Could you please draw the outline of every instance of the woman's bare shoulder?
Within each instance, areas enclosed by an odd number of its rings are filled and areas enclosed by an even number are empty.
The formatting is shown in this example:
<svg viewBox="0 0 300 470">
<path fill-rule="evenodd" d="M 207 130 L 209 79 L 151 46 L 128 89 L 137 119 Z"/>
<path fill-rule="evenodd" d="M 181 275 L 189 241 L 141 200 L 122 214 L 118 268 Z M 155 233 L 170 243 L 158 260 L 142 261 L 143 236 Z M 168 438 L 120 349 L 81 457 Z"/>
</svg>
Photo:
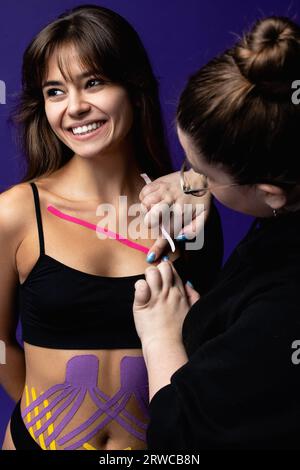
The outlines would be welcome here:
<svg viewBox="0 0 300 470">
<path fill-rule="evenodd" d="M 25 224 L 23 222 L 27 220 L 26 214 L 32 214 L 33 198 L 31 186 L 27 183 L 21 183 L 11 186 L 0 194 L 0 221 L 1 229 L 13 233 Z"/>
</svg>

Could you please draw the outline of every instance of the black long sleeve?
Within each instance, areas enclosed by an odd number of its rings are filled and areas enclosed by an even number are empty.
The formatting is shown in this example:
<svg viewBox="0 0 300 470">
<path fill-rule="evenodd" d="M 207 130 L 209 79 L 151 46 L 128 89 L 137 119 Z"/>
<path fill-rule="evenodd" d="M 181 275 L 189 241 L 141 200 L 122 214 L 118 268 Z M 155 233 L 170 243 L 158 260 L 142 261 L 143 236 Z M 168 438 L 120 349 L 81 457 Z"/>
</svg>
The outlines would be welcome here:
<svg viewBox="0 0 300 470">
<path fill-rule="evenodd" d="M 267 223 L 249 235 L 240 245 L 224 267 L 223 274 L 212 290 L 192 307 L 185 320 L 183 331 L 184 343 L 190 360 L 172 375 L 170 384 L 159 390 L 150 401 L 150 423 L 147 434 L 149 450 L 256 449 L 296 449 L 300 447 L 300 366 L 292 362 L 294 340 L 300 340 L 300 299 L 299 295 L 300 279 L 300 218 L 298 214 L 288 219 Z"/>
<path fill-rule="evenodd" d="M 202 295 L 208 292 L 212 287 L 218 276 L 222 266 L 224 247 L 223 234 L 221 220 L 218 210 L 212 201 L 209 215 L 203 229 L 204 233 L 204 243 L 202 248 L 198 250 L 186 250 L 184 253 L 184 257 L 186 264 L 188 267 L 189 279 L 192 283 L 195 289 Z"/>
</svg>

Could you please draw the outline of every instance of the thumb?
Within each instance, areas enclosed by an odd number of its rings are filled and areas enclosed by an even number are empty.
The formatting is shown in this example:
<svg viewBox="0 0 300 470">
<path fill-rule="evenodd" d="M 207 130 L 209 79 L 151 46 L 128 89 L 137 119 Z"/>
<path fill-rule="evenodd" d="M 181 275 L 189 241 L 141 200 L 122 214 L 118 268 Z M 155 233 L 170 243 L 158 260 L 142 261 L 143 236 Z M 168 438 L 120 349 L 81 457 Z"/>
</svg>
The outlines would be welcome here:
<svg viewBox="0 0 300 470">
<path fill-rule="evenodd" d="M 149 301 L 151 296 L 151 292 L 147 282 L 145 281 L 147 280 L 140 279 L 142 280 L 138 280 L 135 284 L 135 296 L 134 300 L 133 309 L 143 307 Z"/>
<path fill-rule="evenodd" d="M 185 290 L 188 300 L 190 307 L 197 301 L 200 299 L 200 294 L 192 287 L 190 282 L 188 281 L 185 285 Z"/>
</svg>

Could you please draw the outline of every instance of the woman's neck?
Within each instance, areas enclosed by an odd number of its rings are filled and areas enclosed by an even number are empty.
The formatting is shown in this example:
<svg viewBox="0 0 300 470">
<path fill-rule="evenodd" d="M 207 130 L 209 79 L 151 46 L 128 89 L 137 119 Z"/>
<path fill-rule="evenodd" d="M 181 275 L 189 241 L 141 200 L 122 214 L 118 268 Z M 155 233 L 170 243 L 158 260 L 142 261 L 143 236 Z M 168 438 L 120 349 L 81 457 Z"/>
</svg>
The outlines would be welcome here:
<svg viewBox="0 0 300 470">
<path fill-rule="evenodd" d="M 138 201 L 138 194 L 144 185 L 134 153 L 132 149 L 123 148 L 121 153 L 117 151 L 110 154 L 100 155 L 95 158 L 82 157 L 76 154 L 57 172 L 57 191 L 65 197 L 71 200 L 90 201 L 94 201 L 98 203 L 104 201 L 108 203 L 115 204 L 120 195 L 127 196 L 131 203 Z"/>
</svg>

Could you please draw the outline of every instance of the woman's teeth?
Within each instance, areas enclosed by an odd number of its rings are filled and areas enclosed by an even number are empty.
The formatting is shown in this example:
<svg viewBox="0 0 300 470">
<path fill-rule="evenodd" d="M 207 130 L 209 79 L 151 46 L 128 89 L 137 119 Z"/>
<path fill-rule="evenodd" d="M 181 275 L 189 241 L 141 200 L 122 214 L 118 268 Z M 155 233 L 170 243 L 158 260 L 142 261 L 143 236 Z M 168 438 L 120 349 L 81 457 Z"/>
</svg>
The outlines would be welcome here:
<svg viewBox="0 0 300 470">
<path fill-rule="evenodd" d="M 104 121 L 99 121 L 89 124 L 87 127 L 86 125 L 81 127 L 73 128 L 72 129 L 73 134 L 80 135 L 85 134 L 91 132 L 100 127 L 106 122 Z"/>
</svg>

